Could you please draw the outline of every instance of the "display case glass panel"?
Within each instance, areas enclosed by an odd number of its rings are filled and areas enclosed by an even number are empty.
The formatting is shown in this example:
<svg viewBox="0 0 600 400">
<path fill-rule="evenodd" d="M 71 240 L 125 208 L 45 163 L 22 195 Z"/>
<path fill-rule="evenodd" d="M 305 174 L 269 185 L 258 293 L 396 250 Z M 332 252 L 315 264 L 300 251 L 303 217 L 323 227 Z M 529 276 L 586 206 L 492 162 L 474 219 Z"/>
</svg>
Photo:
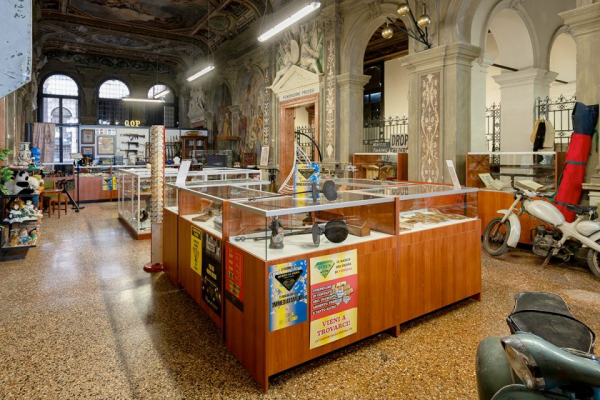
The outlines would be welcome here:
<svg viewBox="0 0 600 400">
<path fill-rule="evenodd" d="M 400 233 L 410 231 L 429 229 L 473 220 L 478 218 L 478 189 L 472 188 L 455 189 L 453 186 L 426 184 L 395 187 L 368 189 L 363 192 L 399 198 L 399 225 Z"/>
<path fill-rule="evenodd" d="M 165 186 L 165 208 L 174 213 L 178 214 L 178 207 L 179 189 L 181 188 L 209 187 L 214 186 L 233 186 L 257 190 L 267 192 L 269 188 L 270 182 L 268 181 L 252 179 L 227 179 L 229 180 L 215 181 L 217 180 L 204 181 L 190 180 L 186 182 L 184 186 L 179 186 L 174 183 L 167 183 Z"/>
<path fill-rule="evenodd" d="M 223 210 L 223 203 L 233 200 L 256 198 L 274 195 L 271 193 L 239 186 L 221 185 L 217 186 L 207 185 L 206 186 L 190 187 L 181 187 L 179 191 L 179 215 L 183 218 L 207 232 L 218 238 L 222 238 Z M 260 188 L 262 186 L 258 185 L 256 187 Z"/>
<path fill-rule="evenodd" d="M 510 191 L 514 187 L 519 187 L 535 191 L 554 191 L 557 185 L 557 181 L 562 171 L 565 156 L 565 152 L 483 152 L 481 153 L 468 153 L 466 162 L 467 176 L 467 186 Z"/>
<path fill-rule="evenodd" d="M 292 196 L 231 202 L 227 204 L 228 216 L 226 223 L 231 244 L 266 261 L 336 248 L 340 246 L 350 245 L 394 235 L 394 212 L 395 201 L 392 197 L 350 192 L 338 192 L 335 200 L 329 201 L 321 194 L 315 203 L 311 197 L 296 197 Z"/>
</svg>

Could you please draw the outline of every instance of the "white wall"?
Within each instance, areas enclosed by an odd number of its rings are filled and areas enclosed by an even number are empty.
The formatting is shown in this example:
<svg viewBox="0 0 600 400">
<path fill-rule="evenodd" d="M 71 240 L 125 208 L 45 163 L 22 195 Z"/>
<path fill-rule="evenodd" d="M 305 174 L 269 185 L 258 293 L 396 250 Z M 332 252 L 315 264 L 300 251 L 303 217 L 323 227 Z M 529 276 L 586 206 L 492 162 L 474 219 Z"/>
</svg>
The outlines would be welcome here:
<svg viewBox="0 0 600 400">
<path fill-rule="evenodd" d="M 401 58 L 390 60 L 385 62 L 384 67 L 384 91 L 385 95 L 384 104 L 385 118 L 408 115 L 408 72 L 400 63 Z"/>
<path fill-rule="evenodd" d="M 301 127 L 305 127 L 309 125 L 309 117 L 307 109 L 306 111 L 306 106 L 300 106 L 295 108 L 295 126 L 296 128 Z"/>
<path fill-rule="evenodd" d="M 562 94 L 566 97 L 570 97 L 574 95 L 576 91 L 576 44 L 572 36 L 567 33 L 563 33 L 557 37 L 553 44 L 550 55 L 550 70 L 559 73 L 557 79 L 568 82 L 567 84 L 556 82 L 552 83 L 550 89 L 550 98 L 555 99 Z"/>
<path fill-rule="evenodd" d="M 502 69 L 492 66 L 487 68 L 486 91 L 486 107 L 488 107 L 495 103 L 495 104 L 499 104 L 501 98 L 500 87 L 492 77 L 498 75 L 502 72 Z M 487 33 L 486 54 L 495 57 L 494 63 L 502 65 L 502 61 L 500 57 L 497 43 L 492 33 Z"/>
</svg>

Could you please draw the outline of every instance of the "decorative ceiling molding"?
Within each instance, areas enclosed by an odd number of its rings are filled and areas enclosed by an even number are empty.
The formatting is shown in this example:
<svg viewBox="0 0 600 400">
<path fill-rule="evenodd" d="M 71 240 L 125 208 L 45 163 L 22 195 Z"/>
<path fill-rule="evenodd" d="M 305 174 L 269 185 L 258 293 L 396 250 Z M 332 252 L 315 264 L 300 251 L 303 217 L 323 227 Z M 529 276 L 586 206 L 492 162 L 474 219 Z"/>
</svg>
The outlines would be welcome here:
<svg viewBox="0 0 600 400">
<path fill-rule="evenodd" d="M 58 50 L 52 50 L 45 53 L 49 62 L 54 61 L 69 63 L 77 66 L 88 67 L 92 68 L 97 67 L 113 68 L 116 70 L 126 70 L 140 72 L 146 72 L 175 75 L 174 69 L 169 66 L 146 61 L 130 60 L 114 57 L 107 57 L 90 54 L 74 54 L 70 52 Z"/>
</svg>

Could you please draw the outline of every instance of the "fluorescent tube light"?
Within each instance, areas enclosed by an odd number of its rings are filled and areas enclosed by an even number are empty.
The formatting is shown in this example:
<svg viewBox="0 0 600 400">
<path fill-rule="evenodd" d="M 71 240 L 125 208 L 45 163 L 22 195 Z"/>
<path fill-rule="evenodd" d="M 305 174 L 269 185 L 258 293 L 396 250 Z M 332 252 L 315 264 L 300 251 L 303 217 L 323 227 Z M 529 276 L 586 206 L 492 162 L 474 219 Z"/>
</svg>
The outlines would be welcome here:
<svg viewBox="0 0 600 400">
<path fill-rule="evenodd" d="M 170 93 L 170 90 L 168 89 L 163 90 L 165 91 L 159 92 L 159 93 L 154 95 L 154 99 L 158 99 L 163 97 Z"/>
<path fill-rule="evenodd" d="M 161 99 L 153 99 L 135 98 L 122 98 L 123 101 L 134 102 L 145 102 L 158 103 L 162 103 L 165 101 Z"/>
<path fill-rule="evenodd" d="M 191 82 L 192 81 L 202 76 L 211 71 L 215 68 L 213 64 L 212 63 L 207 66 L 207 67 L 193 75 L 187 78 L 187 81 Z"/>
<path fill-rule="evenodd" d="M 317 1 L 312 1 L 295 13 L 264 33 L 258 37 L 259 42 L 264 42 L 275 35 L 301 19 L 319 8 L 321 4 Z"/>
</svg>

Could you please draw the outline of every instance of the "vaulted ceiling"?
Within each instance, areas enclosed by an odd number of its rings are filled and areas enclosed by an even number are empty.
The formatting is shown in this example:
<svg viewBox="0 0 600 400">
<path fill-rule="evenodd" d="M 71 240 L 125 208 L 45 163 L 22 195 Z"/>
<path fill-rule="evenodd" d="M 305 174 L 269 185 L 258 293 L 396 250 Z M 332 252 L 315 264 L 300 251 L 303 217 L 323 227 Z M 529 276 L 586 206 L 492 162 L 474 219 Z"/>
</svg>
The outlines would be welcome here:
<svg viewBox="0 0 600 400">
<path fill-rule="evenodd" d="M 254 21 L 271 11 L 273 6 L 279 6 L 282 0 L 272 3 L 262 0 L 38 0 L 43 15 L 37 26 L 40 35 L 44 53 L 80 53 L 92 55 L 126 58 L 169 65 L 175 71 L 185 71 L 199 58 L 215 50 L 219 45 L 243 32 Z"/>
</svg>

